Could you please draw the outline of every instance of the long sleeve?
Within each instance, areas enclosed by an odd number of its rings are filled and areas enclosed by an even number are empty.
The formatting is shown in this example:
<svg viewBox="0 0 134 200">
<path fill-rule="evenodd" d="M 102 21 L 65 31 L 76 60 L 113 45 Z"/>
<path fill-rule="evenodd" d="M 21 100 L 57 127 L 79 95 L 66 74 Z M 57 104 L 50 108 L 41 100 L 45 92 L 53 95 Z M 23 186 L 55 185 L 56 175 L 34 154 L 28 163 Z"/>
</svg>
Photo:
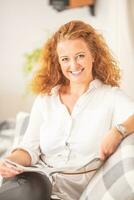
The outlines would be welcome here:
<svg viewBox="0 0 134 200">
<path fill-rule="evenodd" d="M 31 164 L 33 165 L 37 163 L 39 159 L 40 151 L 40 127 L 43 121 L 42 113 L 41 108 L 41 100 L 39 95 L 35 100 L 32 107 L 28 127 L 24 135 L 22 142 L 19 142 L 21 143 L 14 148 L 17 149 L 23 149 L 29 153 L 31 157 Z"/>
<path fill-rule="evenodd" d="M 127 118 L 133 114 L 134 114 L 134 101 L 128 96 L 119 88 L 116 88 L 114 92 L 114 102 L 113 115 L 113 119 L 112 124 L 115 125 L 119 123 L 121 123 L 127 119 Z"/>
</svg>

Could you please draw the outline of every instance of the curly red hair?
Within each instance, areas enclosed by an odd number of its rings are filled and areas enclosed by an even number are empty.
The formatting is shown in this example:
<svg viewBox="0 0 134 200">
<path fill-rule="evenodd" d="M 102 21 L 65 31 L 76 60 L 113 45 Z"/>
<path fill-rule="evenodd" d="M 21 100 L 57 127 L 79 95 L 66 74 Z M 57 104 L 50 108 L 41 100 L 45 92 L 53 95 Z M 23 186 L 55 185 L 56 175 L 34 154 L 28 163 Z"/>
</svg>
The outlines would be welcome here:
<svg viewBox="0 0 134 200">
<path fill-rule="evenodd" d="M 57 49 L 57 45 L 59 41 L 64 40 L 71 40 L 80 38 L 84 40 L 88 46 L 94 58 L 93 69 L 93 76 L 94 78 L 98 78 L 100 80 L 105 84 L 113 86 L 119 86 L 120 76 L 120 70 L 117 63 L 113 57 L 105 41 L 101 35 L 91 26 L 81 21 L 75 20 L 74 20 L 67 23 L 60 27 L 58 31 L 54 33 L 50 39 L 48 39 L 48 40 L 44 47 L 42 51 L 41 62 L 40 68 L 36 72 L 31 83 L 32 89 L 33 92 L 37 94 L 49 94 L 51 93 L 51 89 L 55 86 L 61 84 L 62 86 L 67 84 L 69 82 L 68 81 L 61 71 L 60 65 L 58 61 Z"/>
</svg>

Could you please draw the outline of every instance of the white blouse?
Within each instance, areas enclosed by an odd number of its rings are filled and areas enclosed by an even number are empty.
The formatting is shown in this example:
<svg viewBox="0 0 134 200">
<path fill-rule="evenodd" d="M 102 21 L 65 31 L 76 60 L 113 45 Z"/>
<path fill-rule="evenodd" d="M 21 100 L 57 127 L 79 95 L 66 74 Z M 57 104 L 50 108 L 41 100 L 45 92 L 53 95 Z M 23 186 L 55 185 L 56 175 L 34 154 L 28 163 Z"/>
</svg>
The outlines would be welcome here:
<svg viewBox="0 0 134 200">
<path fill-rule="evenodd" d="M 105 133 L 106 134 L 111 127 L 126 120 L 128 117 L 134 113 L 134 103 L 120 88 L 116 87 L 112 87 L 108 85 L 103 84 L 100 80 L 96 79 L 90 83 L 88 90 L 84 94 L 80 96 L 75 105 L 71 114 L 68 111 L 65 105 L 61 103 L 58 93 L 58 90 L 60 86 L 56 86 L 52 91 L 50 96 L 46 95 L 42 96 L 41 95 L 36 98 L 31 111 L 30 120 L 28 127 L 24 136 L 23 140 L 18 147 L 24 149 L 29 152 L 32 159 L 32 165 L 36 164 L 42 160 L 48 167 L 61 168 L 77 167 L 80 166 L 88 161 L 92 155 L 98 154 L 100 144 Z"/>
</svg>

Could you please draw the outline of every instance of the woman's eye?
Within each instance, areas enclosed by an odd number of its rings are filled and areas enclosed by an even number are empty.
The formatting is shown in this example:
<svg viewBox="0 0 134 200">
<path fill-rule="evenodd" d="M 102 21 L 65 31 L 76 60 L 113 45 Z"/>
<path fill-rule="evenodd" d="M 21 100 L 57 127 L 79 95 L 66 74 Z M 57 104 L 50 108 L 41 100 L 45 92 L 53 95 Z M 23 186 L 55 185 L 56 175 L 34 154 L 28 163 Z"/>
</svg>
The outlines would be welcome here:
<svg viewBox="0 0 134 200">
<path fill-rule="evenodd" d="M 79 53 L 78 58 L 84 58 L 86 56 L 84 54 L 80 54 Z"/>
<path fill-rule="evenodd" d="M 66 58 L 62 58 L 61 61 L 64 62 L 68 61 L 68 58 L 64 57 Z"/>
</svg>

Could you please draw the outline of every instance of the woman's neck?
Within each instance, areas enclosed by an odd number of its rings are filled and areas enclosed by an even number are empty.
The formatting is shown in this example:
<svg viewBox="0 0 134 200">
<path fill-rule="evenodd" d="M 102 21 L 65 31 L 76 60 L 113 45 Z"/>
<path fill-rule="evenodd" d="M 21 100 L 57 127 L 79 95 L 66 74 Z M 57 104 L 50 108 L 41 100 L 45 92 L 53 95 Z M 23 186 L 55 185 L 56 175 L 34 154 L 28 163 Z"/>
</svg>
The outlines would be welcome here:
<svg viewBox="0 0 134 200">
<path fill-rule="evenodd" d="M 89 85 L 92 80 L 86 84 L 85 83 L 81 84 L 83 83 L 77 84 L 79 83 L 71 83 L 67 86 L 63 86 L 61 89 L 61 93 L 67 94 L 73 96 L 80 96 L 84 93 L 86 92 L 89 87 Z"/>
</svg>

